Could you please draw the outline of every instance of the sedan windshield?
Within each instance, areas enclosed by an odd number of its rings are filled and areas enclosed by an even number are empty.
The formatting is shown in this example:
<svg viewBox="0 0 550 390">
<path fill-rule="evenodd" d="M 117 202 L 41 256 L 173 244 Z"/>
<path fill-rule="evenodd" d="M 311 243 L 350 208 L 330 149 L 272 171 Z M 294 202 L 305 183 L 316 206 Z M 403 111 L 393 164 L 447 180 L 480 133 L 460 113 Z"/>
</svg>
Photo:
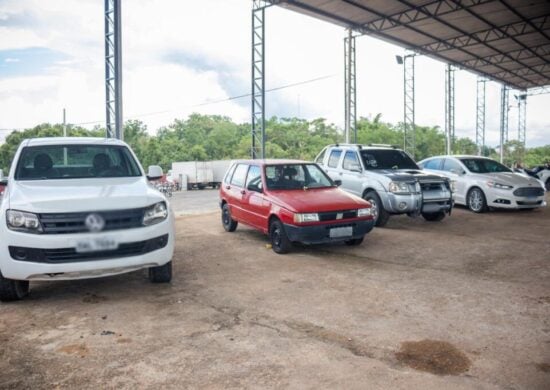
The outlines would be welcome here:
<svg viewBox="0 0 550 390">
<path fill-rule="evenodd" d="M 41 180 L 109 177 L 130 177 L 141 176 L 141 172 L 137 163 L 128 149 L 124 146 L 102 145 L 49 145 L 45 146 L 24 147 L 18 163 L 15 175 L 15 180 Z"/>
<path fill-rule="evenodd" d="M 385 149 L 373 150 L 361 150 L 361 156 L 367 170 L 376 170 L 391 169 L 395 170 L 400 169 L 419 169 L 417 165 L 408 154 L 401 150 Z"/>
<path fill-rule="evenodd" d="M 466 167 L 470 172 L 475 173 L 484 173 L 507 172 L 511 172 L 511 170 L 505 166 L 496 161 L 488 159 L 472 158 L 460 158 L 460 160 Z"/>
<path fill-rule="evenodd" d="M 265 172 L 267 188 L 271 190 L 289 190 L 315 188 L 331 187 L 335 185 L 326 174 L 315 164 L 283 164 L 279 165 L 266 165 Z"/>
</svg>

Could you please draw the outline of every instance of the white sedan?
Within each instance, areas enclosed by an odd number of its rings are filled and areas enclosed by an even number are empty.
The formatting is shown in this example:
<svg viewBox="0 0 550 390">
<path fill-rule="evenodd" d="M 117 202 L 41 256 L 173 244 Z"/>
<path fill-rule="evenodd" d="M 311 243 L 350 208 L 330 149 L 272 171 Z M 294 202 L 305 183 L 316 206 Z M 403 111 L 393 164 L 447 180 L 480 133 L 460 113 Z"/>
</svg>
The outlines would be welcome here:
<svg viewBox="0 0 550 390">
<path fill-rule="evenodd" d="M 498 162 L 489 158 L 476 156 L 449 155 L 433 157 L 423 160 L 418 165 L 423 169 L 445 175 L 452 180 L 454 188 L 453 198 L 456 203 L 468 206 L 473 212 L 480 213 L 486 211 L 489 207 L 513 209 L 531 209 L 546 206 L 545 197 L 545 190 L 538 180 L 517 174 Z"/>
</svg>

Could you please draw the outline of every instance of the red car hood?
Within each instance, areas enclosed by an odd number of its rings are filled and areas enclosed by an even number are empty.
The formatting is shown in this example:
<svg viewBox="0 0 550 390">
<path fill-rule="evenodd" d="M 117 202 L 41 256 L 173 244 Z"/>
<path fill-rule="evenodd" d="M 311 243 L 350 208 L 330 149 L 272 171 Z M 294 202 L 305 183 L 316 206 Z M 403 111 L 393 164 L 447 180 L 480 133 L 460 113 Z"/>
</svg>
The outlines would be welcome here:
<svg viewBox="0 0 550 390">
<path fill-rule="evenodd" d="M 354 195 L 348 193 L 338 188 L 322 188 L 318 189 L 298 190 L 272 191 L 268 193 L 273 202 L 293 212 L 302 213 L 308 213 L 334 211 L 364 208 L 371 207 L 368 202 Z"/>
</svg>

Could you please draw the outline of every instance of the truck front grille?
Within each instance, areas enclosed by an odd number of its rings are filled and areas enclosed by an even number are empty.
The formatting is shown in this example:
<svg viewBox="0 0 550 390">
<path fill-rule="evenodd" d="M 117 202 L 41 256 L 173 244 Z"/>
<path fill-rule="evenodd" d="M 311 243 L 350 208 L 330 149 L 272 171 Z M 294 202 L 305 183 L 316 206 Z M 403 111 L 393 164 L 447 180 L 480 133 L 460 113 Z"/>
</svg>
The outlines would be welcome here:
<svg viewBox="0 0 550 390">
<path fill-rule="evenodd" d="M 103 231 L 109 231 L 136 228 L 141 227 L 145 209 L 139 208 L 140 209 L 119 210 L 95 212 L 61 213 L 43 213 L 38 215 L 43 228 L 43 234 L 58 234 L 81 233 L 89 231 L 85 224 L 86 217 L 92 213 L 101 215 L 105 221 L 105 226 Z"/>
</svg>

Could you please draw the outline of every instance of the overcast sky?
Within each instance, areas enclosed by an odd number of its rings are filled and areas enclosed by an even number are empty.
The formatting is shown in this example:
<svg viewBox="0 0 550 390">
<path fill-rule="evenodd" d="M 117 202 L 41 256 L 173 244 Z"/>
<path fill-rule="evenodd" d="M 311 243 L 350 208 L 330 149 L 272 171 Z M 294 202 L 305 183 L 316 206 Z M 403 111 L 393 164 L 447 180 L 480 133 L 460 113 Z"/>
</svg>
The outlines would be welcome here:
<svg viewBox="0 0 550 390">
<path fill-rule="evenodd" d="M 251 0 L 122 0 L 123 99 L 125 119 L 138 119 L 146 123 L 151 133 L 179 118 L 184 118 L 192 112 L 227 115 L 237 122 L 250 121 L 250 97 L 206 104 L 250 93 L 251 27 Z M 31 127 L 43 122 L 62 123 L 62 108 L 66 108 L 68 122 L 89 127 L 105 123 L 104 50 L 103 0 L 0 0 L 0 137 L 0 141 L 7 133 L 5 129 Z M 283 117 L 294 116 L 310 119 L 322 117 L 342 127 L 344 119 L 343 48 L 344 29 L 276 7 L 266 10 L 266 85 L 268 89 L 318 78 L 320 80 L 268 93 L 266 97 L 266 115 Z M 395 62 L 395 54 L 404 54 L 401 48 L 365 36 L 357 39 L 357 116 L 373 116 L 381 112 L 383 121 L 395 123 L 403 119 L 403 67 Z M 416 124 L 444 127 L 444 64 L 427 58 L 416 57 Z M 476 76 L 460 70 L 456 75 L 456 135 L 475 138 Z M 527 146 L 550 144 L 550 95 L 529 96 L 527 107 Z M 490 82 L 487 86 L 487 143 L 496 146 L 499 138 L 500 85 Z M 509 138 L 517 139 L 517 108 L 513 90 L 510 95 Z"/>
</svg>

